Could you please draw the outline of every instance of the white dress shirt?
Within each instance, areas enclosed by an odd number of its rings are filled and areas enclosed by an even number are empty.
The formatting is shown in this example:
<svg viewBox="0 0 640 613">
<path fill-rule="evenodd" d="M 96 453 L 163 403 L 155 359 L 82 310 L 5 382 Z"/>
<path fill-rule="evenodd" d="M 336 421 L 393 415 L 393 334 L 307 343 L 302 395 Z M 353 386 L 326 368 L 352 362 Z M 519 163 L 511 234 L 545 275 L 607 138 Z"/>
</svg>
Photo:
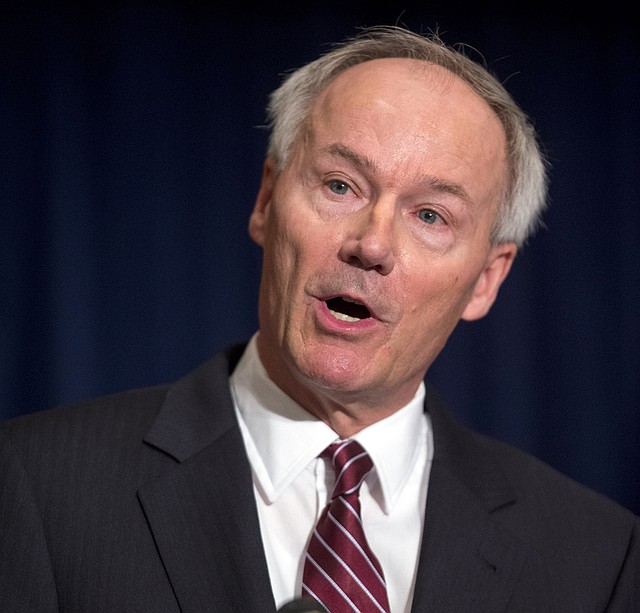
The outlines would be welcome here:
<svg viewBox="0 0 640 613">
<path fill-rule="evenodd" d="M 299 595 L 306 548 L 309 538 L 332 490 L 333 472 L 318 456 L 338 436 L 328 425 L 314 417 L 289 397 L 270 380 L 259 358 L 256 346 L 257 333 L 251 340 L 231 378 L 231 390 L 248 457 L 252 467 L 254 489 L 262 536 L 274 596 L 277 608 Z M 423 409 L 424 389 L 422 384 L 411 402 L 392 415 L 358 432 L 354 437 L 370 453 L 374 466 L 361 489 L 362 516 L 366 538 L 381 564 L 386 578 L 391 613 L 410 613 L 419 550 L 423 528 L 428 479 L 433 455 L 433 446 L 430 422 Z"/>
</svg>

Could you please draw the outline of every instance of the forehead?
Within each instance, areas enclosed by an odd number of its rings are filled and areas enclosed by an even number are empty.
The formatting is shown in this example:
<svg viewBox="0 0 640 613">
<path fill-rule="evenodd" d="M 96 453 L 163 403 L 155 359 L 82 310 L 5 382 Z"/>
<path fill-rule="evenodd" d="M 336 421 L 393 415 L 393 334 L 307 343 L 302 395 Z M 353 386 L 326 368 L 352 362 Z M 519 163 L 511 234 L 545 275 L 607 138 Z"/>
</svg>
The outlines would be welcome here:
<svg viewBox="0 0 640 613">
<path fill-rule="evenodd" d="M 440 107 L 449 108 L 451 115 L 455 113 L 470 120 L 475 118 L 480 122 L 490 120 L 497 122 L 497 127 L 501 129 L 501 124 L 492 109 L 473 89 L 466 81 L 444 67 L 421 60 L 402 58 L 383 58 L 364 62 L 356 65 L 339 74 L 318 97 L 314 106 L 316 110 L 336 110 L 336 105 L 346 106 L 350 104 L 361 105 L 367 101 L 372 105 L 386 103 L 399 108 L 412 108 L 414 112 L 421 114 Z"/>
<path fill-rule="evenodd" d="M 482 191 L 502 184 L 506 177 L 505 136 L 501 122 L 486 102 L 461 78 L 444 68 L 417 59 L 388 58 L 364 62 L 341 73 L 318 98 L 311 112 L 311 132 L 313 144 L 323 149 L 339 143 L 363 154 L 391 172 L 397 172 L 399 165 L 404 171 L 429 172 L 438 171 L 463 184 L 475 183 Z"/>
</svg>

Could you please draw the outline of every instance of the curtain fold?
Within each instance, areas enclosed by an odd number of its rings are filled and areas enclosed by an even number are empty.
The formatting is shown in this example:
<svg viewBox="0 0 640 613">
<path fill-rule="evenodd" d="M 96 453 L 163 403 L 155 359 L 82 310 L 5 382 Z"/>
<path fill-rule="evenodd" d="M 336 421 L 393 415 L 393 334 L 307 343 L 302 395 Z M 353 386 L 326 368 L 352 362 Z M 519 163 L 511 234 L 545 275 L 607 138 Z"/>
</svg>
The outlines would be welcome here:
<svg viewBox="0 0 640 613">
<path fill-rule="evenodd" d="M 502 12 L 461 14 L 412 6 L 401 15 L 355 4 L 247 10 L 154 2 L 86 7 L 25 5 L 5 11 L 0 23 L 1 280 L 0 417 L 4 418 L 124 388 L 173 380 L 231 342 L 247 339 L 256 328 L 260 254 L 247 235 L 246 226 L 258 185 L 266 142 L 264 107 L 281 74 L 317 56 L 330 42 L 354 33 L 356 26 L 400 22 L 417 29 L 438 28 L 448 43 L 466 42 L 479 51 L 534 120 L 551 161 L 551 198 L 543 229 L 520 254 L 492 312 L 482 321 L 460 325 L 430 373 L 457 415 L 472 426 L 525 449 L 635 511 L 640 512 L 640 126 L 640 38 L 623 11 L 606 18 L 606 29 L 594 20 L 520 19 Z"/>
</svg>

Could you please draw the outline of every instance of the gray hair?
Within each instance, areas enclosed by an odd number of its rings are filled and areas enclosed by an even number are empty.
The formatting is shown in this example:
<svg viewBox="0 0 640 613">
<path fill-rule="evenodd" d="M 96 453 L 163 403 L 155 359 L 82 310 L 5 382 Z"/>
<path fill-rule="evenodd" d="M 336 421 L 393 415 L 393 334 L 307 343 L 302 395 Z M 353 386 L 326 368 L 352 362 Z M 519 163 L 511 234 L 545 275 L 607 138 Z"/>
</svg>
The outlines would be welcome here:
<svg viewBox="0 0 640 613">
<path fill-rule="evenodd" d="M 540 225 L 547 198 L 547 162 L 542 153 L 535 130 L 528 118 L 505 88 L 485 66 L 467 57 L 459 48 L 446 45 L 436 33 L 422 35 L 397 26 L 376 26 L 363 29 L 355 36 L 335 45 L 328 53 L 290 73 L 270 96 L 267 111 L 268 124 L 271 129 L 267 154 L 274 157 L 280 170 L 285 167 L 291 148 L 300 136 L 315 99 L 336 76 L 349 68 L 368 60 L 397 57 L 423 60 L 443 67 L 464 80 L 493 110 L 501 122 L 506 135 L 507 149 L 508 181 L 498 210 L 491 237 L 493 244 L 515 242 L 520 248 Z"/>
</svg>

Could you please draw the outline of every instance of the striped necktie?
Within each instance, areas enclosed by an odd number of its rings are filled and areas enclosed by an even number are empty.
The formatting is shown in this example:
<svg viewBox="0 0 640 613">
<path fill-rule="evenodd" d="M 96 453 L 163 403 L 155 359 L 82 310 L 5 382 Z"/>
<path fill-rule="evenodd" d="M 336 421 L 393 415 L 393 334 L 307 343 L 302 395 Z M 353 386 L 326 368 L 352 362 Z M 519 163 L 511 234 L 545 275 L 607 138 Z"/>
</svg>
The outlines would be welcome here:
<svg viewBox="0 0 640 613">
<path fill-rule="evenodd" d="M 303 573 L 303 595 L 316 599 L 331 613 L 375 612 L 388 613 L 389 607 L 386 586 L 381 566 L 367 543 L 362 526 L 360 511 L 359 490 L 364 479 L 373 466 L 370 456 L 356 440 L 346 440 L 329 446 L 320 456 L 331 460 L 335 473 L 335 484 L 331 499 L 323 511 L 309 543 Z"/>
</svg>

